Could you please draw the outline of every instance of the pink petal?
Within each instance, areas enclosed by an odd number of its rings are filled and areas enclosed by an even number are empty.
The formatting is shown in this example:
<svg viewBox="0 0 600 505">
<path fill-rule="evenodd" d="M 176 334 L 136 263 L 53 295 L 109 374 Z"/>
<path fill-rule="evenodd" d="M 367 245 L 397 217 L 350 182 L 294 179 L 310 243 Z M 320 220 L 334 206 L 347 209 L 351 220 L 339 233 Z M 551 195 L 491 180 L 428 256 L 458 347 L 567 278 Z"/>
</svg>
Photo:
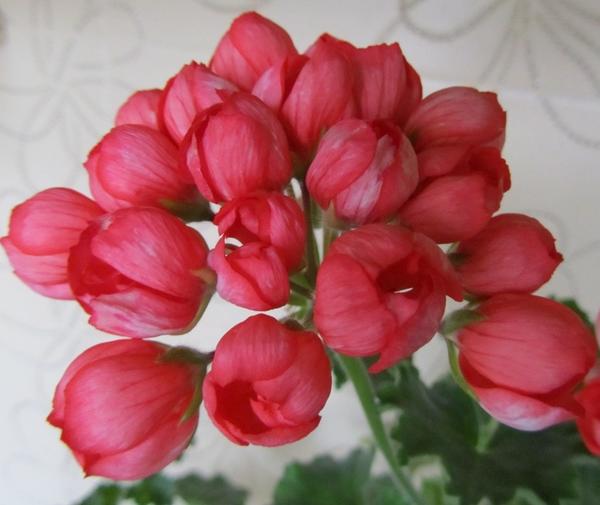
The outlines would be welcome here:
<svg viewBox="0 0 600 505">
<path fill-rule="evenodd" d="M 249 12 L 243 14 L 234 20 L 230 28 L 220 42 L 210 63 L 211 70 L 236 84 L 243 89 L 250 90 L 258 78 L 270 67 L 279 63 L 289 56 L 298 54 L 290 37 L 283 28 L 266 18 L 254 12 Z"/>
<path fill-rule="evenodd" d="M 166 85 L 161 102 L 161 109 L 164 122 L 167 130 L 176 143 L 180 143 L 186 134 L 194 119 L 197 115 L 212 106 L 222 101 L 223 92 L 230 93 L 237 90 L 236 86 L 211 72 L 205 65 L 192 62 L 183 67 Z"/>
<path fill-rule="evenodd" d="M 23 253 L 34 255 L 50 255 L 64 253 L 71 247 L 76 244 L 82 231 L 86 228 L 89 222 L 103 213 L 99 206 L 90 199 L 75 191 L 65 188 L 51 188 L 38 193 L 13 209 L 10 220 L 9 235 L 14 245 Z"/>
<path fill-rule="evenodd" d="M 84 469 L 87 475 L 93 475 L 100 476 L 115 480 L 136 480 L 145 478 L 161 470 L 178 457 L 188 446 L 197 427 L 198 421 L 197 415 L 182 423 L 177 418 L 164 424 L 137 446 L 125 451 L 110 455 L 103 456 L 99 458 L 85 458 L 84 463 Z"/>
<path fill-rule="evenodd" d="M 158 113 L 162 90 L 157 89 L 135 91 L 119 109 L 116 116 L 115 121 L 116 126 L 127 124 L 143 125 L 158 131 L 160 129 Z"/>
</svg>

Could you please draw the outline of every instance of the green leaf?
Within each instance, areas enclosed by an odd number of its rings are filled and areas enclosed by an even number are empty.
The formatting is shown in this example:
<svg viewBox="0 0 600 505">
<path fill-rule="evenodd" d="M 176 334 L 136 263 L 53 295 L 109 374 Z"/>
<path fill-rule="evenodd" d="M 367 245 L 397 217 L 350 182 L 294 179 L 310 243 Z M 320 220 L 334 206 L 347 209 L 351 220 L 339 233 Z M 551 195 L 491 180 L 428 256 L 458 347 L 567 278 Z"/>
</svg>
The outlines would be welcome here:
<svg viewBox="0 0 600 505">
<path fill-rule="evenodd" d="M 600 500 L 600 458 L 587 455 L 574 459 L 573 463 L 576 475 L 575 480 L 575 489 L 576 487 L 575 497 L 567 499 L 561 501 L 561 505 L 596 505 Z"/>
<path fill-rule="evenodd" d="M 363 495 L 363 499 L 362 503 L 366 505 L 409 505 L 407 501 L 400 496 L 392 480 L 389 476 L 382 476 L 371 480 L 366 486 Z"/>
<path fill-rule="evenodd" d="M 399 368 L 402 377 L 394 394 L 395 404 L 403 409 L 392 436 L 402 444 L 401 461 L 426 456 L 437 456 L 442 462 L 448 477 L 446 492 L 459 497 L 461 505 L 476 505 L 486 496 L 493 504 L 502 504 L 512 499 L 519 488 L 533 490 L 547 505 L 559 505 L 560 499 L 574 496 L 576 473 L 573 458 L 586 452 L 573 423 L 563 424 L 538 432 L 521 432 L 498 424 L 488 415 L 448 377 L 427 388 L 420 380 L 416 368 L 405 365 Z"/>
<path fill-rule="evenodd" d="M 82 501 L 77 505 L 116 505 L 121 502 L 122 490 L 120 486 L 115 484 L 102 484 L 94 490 Z"/>
<path fill-rule="evenodd" d="M 173 481 L 169 478 L 161 474 L 156 474 L 141 481 L 131 486 L 126 492 L 126 498 L 132 499 L 138 505 L 172 505 L 175 492 Z"/>
<path fill-rule="evenodd" d="M 329 456 L 322 456 L 318 457 L 308 464 L 294 463 L 287 466 L 282 477 L 276 486 L 274 493 L 274 505 L 367 505 L 363 497 L 369 477 L 374 455 L 373 450 L 355 449 L 347 458 L 337 461 Z M 388 505 L 385 501 L 380 504 Z"/>
<path fill-rule="evenodd" d="M 247 492 L 230 484 L 227 480 L 220 476 L 207 479 L 194 474 L 191 474 L 179 479 L 175 483 L 176 494 L 184 500 L 189 505 L 242 505 L 246 502 Z"/>
<path fill-rule="evenodd" d="M 424 481 L 422 485 L 422 495 L 425 501 L 429 505 L 459 505 L 459 500 L 457 497 L 448 495 L 445 488 L 446 484 L 445 480 L 441 478 L 429 478 Z"/>
<path fill-rule="evenodd" d="M 78 505 L 120 505 L 133 502 L 137 505 L 172 505 L 176 503 L 184 503 L 188 505 L 244 505 L 247 496 L 247 492 L 230 484 L 227 480 L 220 476 L 209 478 L 204 478 L 195 474 L 191 474 L 175 480 L 162 474 L 156 474 L 148 478 L 128 486 L 116 484 L 103 484 L 99 486 Z"/>
</svg>

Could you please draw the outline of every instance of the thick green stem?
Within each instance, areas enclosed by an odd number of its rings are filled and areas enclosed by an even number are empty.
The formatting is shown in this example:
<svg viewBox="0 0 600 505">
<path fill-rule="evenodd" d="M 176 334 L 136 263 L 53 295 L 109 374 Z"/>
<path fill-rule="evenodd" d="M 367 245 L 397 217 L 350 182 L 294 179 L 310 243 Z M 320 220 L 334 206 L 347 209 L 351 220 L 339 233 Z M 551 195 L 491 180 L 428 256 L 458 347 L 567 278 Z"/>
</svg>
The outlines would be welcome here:
<svg viewBox="0 0 600 505">
<path fill-rule="evenodd" d="M 365 365 L 361 360 L 336 354 L 337 359 L 339 360 L 353 384 L 373 435 L 378 446 L 388 464 L 395 484 L 398 490 L 410 505 L 426 505 L 409 479 L 405 474 L 395 455 L 389 438 L 383 424 L 375 398 L 375 392 Z"/>
</svg>

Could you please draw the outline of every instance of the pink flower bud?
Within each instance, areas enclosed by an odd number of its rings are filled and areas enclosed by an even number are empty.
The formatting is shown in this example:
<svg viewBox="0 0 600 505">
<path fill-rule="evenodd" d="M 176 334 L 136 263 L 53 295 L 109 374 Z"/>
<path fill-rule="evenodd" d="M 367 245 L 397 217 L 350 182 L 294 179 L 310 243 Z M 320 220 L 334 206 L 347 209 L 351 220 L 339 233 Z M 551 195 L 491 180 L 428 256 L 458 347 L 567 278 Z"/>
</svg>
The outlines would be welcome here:
<svg viewBox="0 0 600 505">
<path fill-rule="evenodd" d="M 111 333 L 133 337 L 151 337 L 163 334 L 184 332 L 194 323 L 206 297 L 210 294 L 211 286 L 207 286 L 205 273 L 206 269 L 207 247 L 201 236 L 177 218 L 162 210 L 151 208 L 127 208 L 104 216 L 91 224 L 81 236 L 80 242 L 73 248 L 69 260 L 69 280 L 75 296 L 84 309 L 91 315 L 89 322 L 101 330 Z"/>
<path fill-rule="evenodd" d="M 146 126 L 157 131 L 161 129 L 159 114 L 159 105 L 161 98 L 162 90 L 156 89 L 135 91 L 118 110 L 115 121 L 116 126 L 127 124 L 133 124 Z"/>
<path fill-rule="evenodd" d="M 136 206 L 168 207 L 169 203 L 178 203 L 193 202 L 197 198 L 198 194 L 190 174 L 179 164 L 177 148 L 167 136 L 146 126 L 129 124 L 113 128 L 91 151 L 85 164 L 89 176 L 91 192 L 98 203 L 107 211 L 113 211 L 120 208 Z"/>
<path fill-rule="evenodd" d="M 228 238 L 235 238 L 244 244 L 255 242 L 273 246 L 277 251 L 282 259 L 288 271 L 293 271 L 299 266 L 303 258 L 306 233 L 304 217 L 302 210 L 295 200 L 280 193 L 261 193 L 231 201 L 225 204 L 214 218 L 214 222 L 218 227 L 220 234 Z"/>
<path fill-rule="evenodd" d="M 193 407 L 200 370 L 198 366 L 179 361 L 162 360 L 169 348 L 159 343 L 127 339 L 99 344 L 82 353 L 70 364 L 55 391 L 52 411 L 48 417 L 50 423 L 62 430 L 61 438 L 71 450 L 86 474 L 106 477 L 115 480 L 131 480 L 144 478 L 160 470 L 179 456 L 188 445 L 197 427 L 198 413 L 187 409 Z"/>
<path fill-rule="evenodd" d="M 504 214 L 492 218 L 483 230 L 473 237 L 460 243 L 456 250 L 457 268 L 463 287 L 470 293 L 486 296 L 507 292 L 517 293 L 518 292 L 529 293 L 536 290 L 549 280 L 555 270 L 562 260 L 562 255 L 557 252 L 554 244 L 555 240 L 551 233 L 538 221 L 522 214 Z"/>
<path fill-rule="evenodd" d="M 212 367 L 204 382 L 203 397 L 207 412 L 214 423 L 232 442 L 242 445 L 276 446 L 293 442 L 303 438 L 315 429 L 320 420 L 319 414 L 329 396 L 331 388 L 331 373 L 329 361 L 320 340 L 313 332 L 292 330 L 271 317 L 260 314 L 249 318 L 228 331 L 218 343 Z"/>
<path fill-rule="evenodd" d="M 354 48 L 350 55 L 353 65 L 355 74 L 354 89 L 357 105 L 357 116 L 366 120 L 388 119 L 397 122 L 402 125 L 415 109 L 422 98 L 422 90 L 420 78 L 404 57 L 398 43 L 376 45 L 363 48 Z"/>
<path fill-rule="evenodd" d="M 69 251 L 79 240 L 81 234 L 91 221 L 103 213 L 102 209 L 94 202 L 80 193 L 66 188 L 51 188 L 38 193 L 13 209 L 9 225 L 9 234 L 0 239 L 16 275 L 33 290 L 45 296 L 61 299 L 71 299 L 75 297 L 68 283 L 67 267 Z"/>
<path fill-rule="evenodd" d="M 175 76 L 170 79 L 165 88 L 161 100 L 160 109 L 166 129 L 176 143 L 181 143 L 197 115 L 212 106 L 219 103 L 227 96 L 238 90 L 235 85 L 211 72 L 205 65 L 193 62 L 183 67 Z"/>
<path fill-rule="evenodd" d="M 376 122 L 371 124 L 357 119 L 347 119 L 336 124 L 324 136 L 319 145 L 316 156 L 309 168 L 307 175 L 307 185 L 311 194 L 322 208 L 327 209 L 332 203 L 336 216 L 344 220 L 359 224 L 381 220 L 396 212 L 416 188 L 418 181 L 418 171 L 415 154 L 410 143 L 399 128 L 390 123 Z"/>
<path fill-rule="evenodd" d="M 227 246 L 223 237 L 209 255 L 208 264 L 217 274 L 217 291 L 222 298 L 236 305 L 253 310 L 261 311 L 281 307 L 288 301 L 290 289 L 287 269 L 282 257 L 275 247 L 259 242 L 252 242 L 239 247 Z"/>
<path fill-rule="evenodd" d="M 600 456 L 600 378 L 596 378 L 585 385 L 581 391 L 577 393 L 576 399 L 582 406 L 585 411 L 585 413 L 576 419 L 578 429 L 585 444 L 589 451 L 596 456 Z"/>
<path fill-rule="evenodd" d="M 195 121 L 182 145 L 182 151 L 185 164 L 191 173 L 199 190 L 206 199 L 213 202 L 222 202 L 245 196 L 257 190 L 279 190 L 288 182 L 292 174 L 291 162 L 285 132 L 273 112 L 257 98 L 247 93 L 236 93 L 217 106 L 213 107 Z"/>
<path fill-rule="evenodd" d="M 210 63 L 211 70 L 239 86 L 241 89 L 250 90 L 261 75 L 269 68 L 279 63 L 289 56 L 295 56 L 297 52 L 290 37 L 283 28 L 266 18 L 254 12 L 247 12 L 235 19 L 229 29 L 219 43 Z"/>
<path fill-rule="evenodd" d="M 400 210 L 399 217 L 401 222 L 426 235 L 438 243 L 448 243 L 472 237 L 484 228 L 494 213 L 499 209 L 503 194 L 510 186 L 510 175 L 506 163 L 496 148 L 487 147 L 473 150 L 461 165 L 451 174 L 429 179 L 423 183 Z"/>
<path fill-rule="evenodd" d="M 379 359 L 369 370 L 376 373 L 409 356 L 429 341 L 438 329 L 444 311 L 446 294 L 460 301 L 461 292 L 456 275 L 442 250 L 427 237 L 398 226 L 378 224 L 364 226 L 344 234 L 333 243 L 318 273 L 315 306 L 315 324 L 328 346 L 341 353 L 353 356 L 370 356 L 379 353 Z"/>
<path fill-rule="evenodd" d="M 326 37 L 321 37 L 311 48 L 308 53 L 309 58 L 299 72 L 289 91 L 281 109 L 281 113 L 284 123 L 288 129 L 293 145 L 304 155 L 308 155 L 316 146 L 322 133 L 339 121 L 352 116 L 355 108 L 353 93 L 353 70 L 350 60 L 339 48 Z"/>
<path fill-rule="evenodd" d="M 538 430 L 571 418 L 581 413 L 581 409 L 572 397 L 573 388 L 583 379 L 594 363 L 597 350 L 593 335 L 576 314 L 559 302 L 528 294 L 500 294 L 492 297 L 480 305 L 476 311 L 482 318 L 462 328 L 457 335 L 462 373 L 485 410 L 498 420 L 512 427 L 523 430 Z"/>
<path fill-rule="evenodd" d="M 499 148 L 503 145 L 506 120 L 506 115 L 498 102 L 496 94 L 465 87 L 451 87 L 435 92 L 424 99 L 409 118 L 405 130 L 407 135 L 412 142 L 419 157 L 419 168 L 422 178 L 447 174 L 453 171 L 457 164 L 471 148 L 486 145 Z"/>
</svg>

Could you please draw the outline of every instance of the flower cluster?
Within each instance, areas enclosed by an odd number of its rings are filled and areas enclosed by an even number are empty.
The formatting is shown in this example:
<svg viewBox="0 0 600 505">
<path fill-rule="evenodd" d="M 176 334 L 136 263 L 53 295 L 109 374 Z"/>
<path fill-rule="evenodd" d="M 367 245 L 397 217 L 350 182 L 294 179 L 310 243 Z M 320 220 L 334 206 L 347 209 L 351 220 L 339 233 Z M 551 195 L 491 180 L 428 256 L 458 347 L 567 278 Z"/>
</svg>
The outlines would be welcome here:
<svg viewBox="0 0 600 505">
<path fill-rule="evenodd" d="M 495 94 L 465 87 L 446 88 L 423 98 L 420 78 L 396 43 L 359 48 L 326 34 L 300 54 L 284 29 L 254 12 L 237 17 L 220 42 L 208 66 L 191 61 L 160 89 L 136 91 L 119 109 L 114 126 L 91 151 L 85 163 L 92 199 L 64 187 L 44 190 L 13 209 L 8 235 L 1 239 L 16 274 L 34 290 L 46 296 L 79 302 L 95 328 L 127 338 L 93 346 L 73 361 L 57 387 L 49 422 L 62 430 L 62 438 L 87 473 L 125 480 L 144 477 L 167 465 L 185 449 L 196 429 L 201 401 L 215 425 L 234 443 L 273 446 L 296 441 L 314 430 L 331 389 L 331 372 L 326 347 L 345 356 L 370 357 L 372 374 L 383 371 L 423 347 L 440 329 L 448 298 L 470 300 L 449 337 L 458 348 L 460 371 L 484 409 L 506 424 L 530 431 L 576 417 L 592 451 L 599 453 L 598 380 L 581 391 L 577 389 L 596 361 L 596 344 L 592 333 L 573 312 L 557 302 L 531 294 L 548 280 L 562 260 L 551 234 L 536 219 L 520 214 L 495 215 L 510 184 L 509 168 L 502 156 L 506 118 Z M 234 326 L 209 354 L 139 339 L 189 332 L 198 322 L 214 291 L 230 303 L 261 312 L 287 305 L 292 293 L 303 309 L 281 320 L 260 313 Z M 212 220 L 221 237 L 211 248 L 189 223 Z M 323 234 L 322 244 L 314 235 L 319 228 Z"/>
</svg>

